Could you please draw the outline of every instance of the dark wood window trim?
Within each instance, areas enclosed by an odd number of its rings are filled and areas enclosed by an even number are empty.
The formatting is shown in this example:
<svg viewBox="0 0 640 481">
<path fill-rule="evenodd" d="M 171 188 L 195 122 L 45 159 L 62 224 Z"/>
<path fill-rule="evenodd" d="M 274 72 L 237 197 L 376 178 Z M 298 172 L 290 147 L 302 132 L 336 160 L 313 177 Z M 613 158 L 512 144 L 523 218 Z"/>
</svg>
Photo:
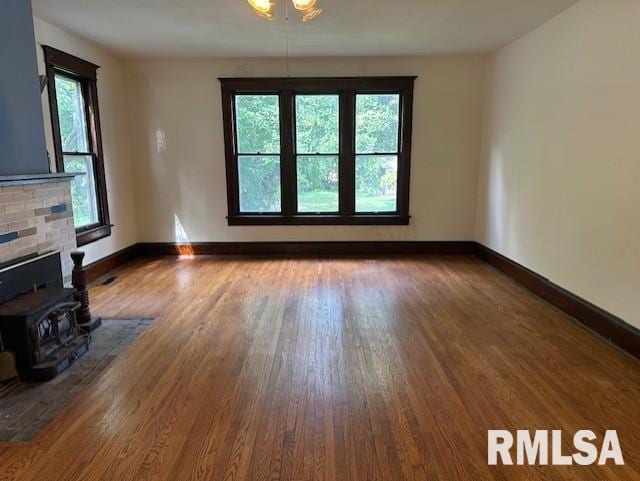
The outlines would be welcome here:
<svg viewBox="0 0 640 481">
<path fill-rule="evenodd" d="M 81 246 L 111 235 L 111 227 L 109 214 L 100 123 L 97 89 L 97 71 L 99 66 L 49 46 L 43 46 L 48 84 L 48 95 L 51 118 L 56 164 L 56 169 L 59 173 L 64 171 L 63 149 L 60 132 L 55 81 L 55 74 L 58 73 L 74 79 L 81 83 L 87 119 L 88 136 L 90 145 L 89 152 L 93 160 L 93 164 L 99 221 L 95 224 L 76 229 L 77 245 Z"/>
<path fill-rule="evenodd" d="M 415 77 L 351 77 L 329 78 L 221 78 L 223 120 L 227 181 L 228 225 L 409 225 L 409 202 L 413 95 Z M 296 94 L 329 94 L 339 94 L 340 100 L 339 206 L 338 214 L 297 214 L 296 158 L 294 150 L 295 128 L 295 113 L 294 98 Z M 235 98 L 236 94 L 278 94 L 280 99 L 279 105 L 281 149 L 281 214 L 247 214 L 240 211 L 235 121 Z M 355 105 L 356 95 L 362 93 L 394 93 L 400 95 L 400 113 L 397 188 L 397 212 L 373 213 L 355 213 Z"/>
</svg>

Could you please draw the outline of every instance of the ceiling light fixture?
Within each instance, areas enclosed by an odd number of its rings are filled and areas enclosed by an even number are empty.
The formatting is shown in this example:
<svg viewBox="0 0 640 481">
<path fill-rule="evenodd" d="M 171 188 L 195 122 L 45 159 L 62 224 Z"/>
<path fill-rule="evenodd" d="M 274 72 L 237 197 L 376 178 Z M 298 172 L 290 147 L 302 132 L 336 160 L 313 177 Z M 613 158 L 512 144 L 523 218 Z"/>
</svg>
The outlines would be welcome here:
<svg viewBox="0 0 640 481">
<path fill-rule="evenodd" d="M 265 19 L 270 20 L 274 20 L 275 18 L 274 12 L 275 4 L 268 0 L 248 0 L 248 2 L 253 9 L 255 13 Z"/>
<path fill-rule="evenodd" d="M 317 2 L 317 0 L 292 0 L 292 2 L 295 8 L 302 11 L 305 11 L 313 7 L 314 7 Z"/>
<path fill-rule="evenodd" d="M 318 16 L 323 11 L 317 6 L 318 0 L 291 0 L 292 3 L 295 9 L 299 10 L 302 14 L 302 21 L 307 22 Z M 256 14 L 268 20 L 274 20 L 275 16 L 274 12 L 275 8 L 275 3 L 270 0 L 247 0 L 250 5 Z"/>
<path fill-rule="evenodd" d="M 302 17 L 302 21 L 305 22 L 312 20 L 320 14 L 322 13 L 322 9 L 314 7 L 313 7 L 304 12 L 304 13 Z"/>
</svg>

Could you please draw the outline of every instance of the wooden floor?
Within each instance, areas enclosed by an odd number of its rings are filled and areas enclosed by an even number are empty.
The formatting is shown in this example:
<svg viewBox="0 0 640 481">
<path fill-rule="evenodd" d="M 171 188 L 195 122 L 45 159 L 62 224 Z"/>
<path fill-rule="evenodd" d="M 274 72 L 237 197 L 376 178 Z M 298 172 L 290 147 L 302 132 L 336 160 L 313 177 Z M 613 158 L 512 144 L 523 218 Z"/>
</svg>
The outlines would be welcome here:
<svg viewBox="0 0 640 481">
<path fill-rule="evenodd" d="M 119 272 L 117 282 L 91 290 L 95 310 L 101 315 L 160 318 L 31 444 L 0 447 L 0 479 L 110 481 L 141 480 L 475 480 L 619 481 L 640 479 L 640 364 L 620 353 L 486 265 L 470 256 L 371 260 L 256 260 L 237 258 L 143 259 Z M 592 429 L 601 436 L 605 429 L 618 429 L 626 465 L 598 467 L 487 467 L 487 429 L 565 429 L 567 450 L 576 429 Z"/>
</svg>

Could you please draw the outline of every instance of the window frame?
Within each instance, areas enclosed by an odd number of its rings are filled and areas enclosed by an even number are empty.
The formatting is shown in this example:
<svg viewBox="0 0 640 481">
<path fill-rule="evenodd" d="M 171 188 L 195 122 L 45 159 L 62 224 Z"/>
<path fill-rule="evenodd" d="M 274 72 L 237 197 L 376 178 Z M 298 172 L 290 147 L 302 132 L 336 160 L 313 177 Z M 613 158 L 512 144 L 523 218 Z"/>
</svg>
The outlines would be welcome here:
<svg viewBox="0 0 640 481">
<path fill-rule="evenodd" d="M 79 247 L 111 235 L 111 226 L 108 205 L 98 99 L 97 88 L 97 71 L 99 66 L 49 46 L 44 45 L 43 49 L 46 69 L 47 85 L 56 167 L 57 172 L 64 172 L 64 155 L 60 130 L 55 79 L 56 74 L 78 81 L 81 85 L 82 94 L 86 119 L 87 135 L 89 143 L 89 150 L 87 154 L 92 156 L 95 183 L 96 201 L 98 213 L 98 223 L 76 228 L 76 242 Z"/>
<path fill-rule="evenodd" d="M 410 220 L 409 209 L 413 95 L 415 76 L 398 77 L 334 77 L 312 78 L 219 78 L 221 85 L 226 168 L 228 212 L 228 225 L 408 225 Z M 399 119 L 399 146 L 397 184 L 397 208 L 396 212 L 366 213 L 357 213 L 355 203 L 355 130 L 356 94 L 400 94 Z M 239 199 L 238 162 L 235 104 L 235 95 L 262 94 L 279 96 L 281 184 L 281 213 L 275 214 L 241 213 Z M 339 213 L 297 213 L 297 168 L 295 94 L 304 95 L 339 95 Z"/>
</svg>

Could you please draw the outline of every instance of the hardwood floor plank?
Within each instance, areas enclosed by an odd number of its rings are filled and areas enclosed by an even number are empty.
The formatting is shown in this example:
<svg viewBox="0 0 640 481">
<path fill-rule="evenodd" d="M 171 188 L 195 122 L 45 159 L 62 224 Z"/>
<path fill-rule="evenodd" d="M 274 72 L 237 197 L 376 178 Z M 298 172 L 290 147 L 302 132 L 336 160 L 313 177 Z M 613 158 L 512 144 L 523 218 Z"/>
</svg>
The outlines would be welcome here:
<svg viewBox="0 0 640 481">
<path fill-rule="evenodd" d="M 118 270 L 116 282 L 91 288 L 93 310 L 102 316 L 159 318 L 30 444 L 0 445 L 0 480 L 85 481 L 111 480 L 336 481 L 420 481 L 438 479 L 485 481 L 537 480 L 633 481 L 640 477 L 640 365 L 582 328 L 572 320 L 479 260 L 464 256 L 360 259 L 263 259 L 235 257 L 161 258 L 140 259 Z M 618 429 L 626 466 L 488 466 L 486 460 L 487 429 L 564 429 L 567 451 L 574 431 L 589 428 L 602 436 L 605 429 Z"/>
</svg>

